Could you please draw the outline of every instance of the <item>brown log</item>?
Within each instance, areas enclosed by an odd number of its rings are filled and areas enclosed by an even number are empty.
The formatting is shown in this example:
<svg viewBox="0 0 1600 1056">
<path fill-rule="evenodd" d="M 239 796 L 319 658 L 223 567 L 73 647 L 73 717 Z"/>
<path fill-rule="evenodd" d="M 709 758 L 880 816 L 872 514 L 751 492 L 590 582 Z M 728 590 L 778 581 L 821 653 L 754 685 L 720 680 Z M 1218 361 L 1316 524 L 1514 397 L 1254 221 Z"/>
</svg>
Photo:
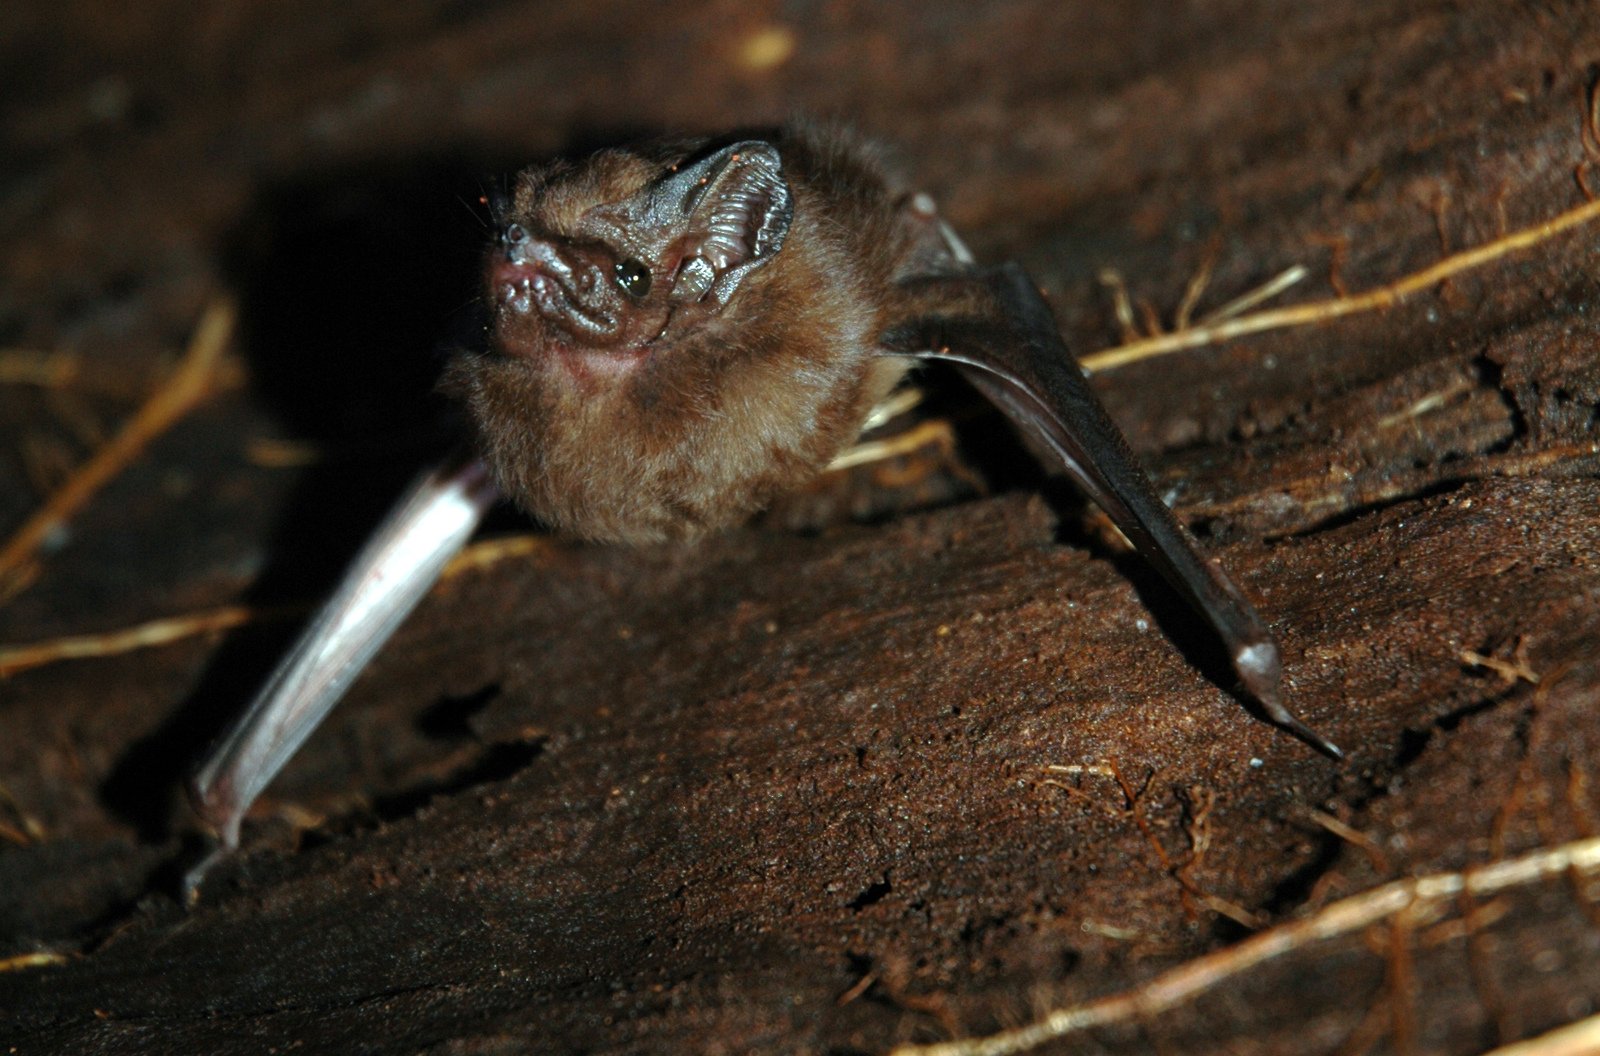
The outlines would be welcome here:
<svg viewBox="0 0 1600 1056">
<path fill-rule="evenodd" d="M 137 13 L 22 3 L 0 48 L 0 439 L 0 536 L 10 537 L 159 390 L 210 304 L 239 304 L 232 357 L 204 402 L 103 483 L 0 580 L 0 1013 L 0 1041 L 15 1052 L 886 1052 L 903 1045 L 992 1035 L 992 1052 L 1475 1053 L 1593 1015 L 1600 1004 L 1600 661 L 1600 222 L 1546 230 L 1600 187 L 1600 11 L 1590 2 L 1131 3 L 453 6 L 140 5 Z M 1020 258 L 1047 288 L 1071 347 L 1085 355 L 1127 342 L 1104 271 L 1120 275 L 1135 328 L 1197 320 L 1298 264 L 1307 277 L 1252 312 L 1319 303 L 1280 326 L 1101 371 L 1096 385 L 1183 517 L 1237 574 L 1283 641 L 1290 705 L 1351 754 L 1337 767 L 1251 714 L 1181 605 L 1068 497 L 1038 483 L 995 418 L 930 410 L 961 446 L 935 479 L 913 457 L 866 466 L 758 524 L 691 547 L 607 548 L 543 539 L 480 552 L 439 587 L 246 822 L 245 845 L 184 908 L 175 881 L 198 847 L 172 791 L 431 444 L 433 349 L 473 292 L 478 178 L 632 133 L 767 124 L 797 111 L 845 117 L 889 144 L 985 259 Z M 1491 247 L 1440 282 L 1393 285 L 1475 247 Z"/>
</svg>

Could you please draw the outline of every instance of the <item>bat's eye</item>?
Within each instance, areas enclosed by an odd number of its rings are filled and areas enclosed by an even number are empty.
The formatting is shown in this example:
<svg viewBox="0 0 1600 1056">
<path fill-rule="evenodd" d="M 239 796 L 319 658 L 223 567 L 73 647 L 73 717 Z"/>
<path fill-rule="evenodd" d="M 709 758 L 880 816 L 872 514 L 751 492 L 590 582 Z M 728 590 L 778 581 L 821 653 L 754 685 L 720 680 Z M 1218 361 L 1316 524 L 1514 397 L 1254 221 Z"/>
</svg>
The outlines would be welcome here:
<svg viewBox="0 0 1600 1056">
<path fill-rule="evenodd" d="M 614 277 L 619 287 L 631 297 L 641 298 L 648 294 L 651 284 L 651 272 L 644 264 L 635 259 L 630 258 L 617 263 L 614 269 Z"/>
</svg>

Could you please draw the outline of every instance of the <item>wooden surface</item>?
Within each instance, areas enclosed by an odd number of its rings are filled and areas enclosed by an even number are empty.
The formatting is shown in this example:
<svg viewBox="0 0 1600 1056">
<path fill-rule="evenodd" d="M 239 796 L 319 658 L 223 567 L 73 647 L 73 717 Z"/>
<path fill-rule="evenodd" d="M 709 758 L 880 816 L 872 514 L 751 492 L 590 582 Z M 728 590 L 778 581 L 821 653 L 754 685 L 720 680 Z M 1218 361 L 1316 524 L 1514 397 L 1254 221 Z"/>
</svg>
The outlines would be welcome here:
<svg viewBox="0 0 1600 1056">
<path fill-rule="evenodd" d="M 538 4 L 482 10 L 418 0 L 363 9 L 310 4 L 146 5 L 117 19 L 89 4 L 18 4 L 0 52 L 0 535 L 19 530 L 163 386 L 210 305 L 239 309 L 201 403 L 148 443 L 5 580 L 0 635 L 6 649 L 85 634 L 110 654 L 13 669 L 0 693 L 0 1040 L 16 1053 L 874 1052 L 1052 1022 L 1057 1036 L 1026 1052 L 1473 1053 L 1592 1015 L 1600 998 L 1600 735 L 1599 224 L 1538 237 L 1386 308 L 1191 349 L 1100 374 L 1095 383 L 1183 517 L 1237 574 L 1282 637 L 1292 706 L 1350 752 L 1336 767 L 1250 714 L 1185 610 L 1068 495 L 1039 486 L 994 418 L 960 416 L 956 484 L 906 488 L 920 466 L 884 461 L 751 527 L 695 546 L 627 550 L 535 541 L 454 575 L 435 592 L 251 816 L 242 852 L 213 872 L 193 910 L 178 904 L 174 883 L 199 846 L 173 791 L 434 440 L 430 378 L 473 290 L 479 188 L 527 161 L 642 132 L 763 124 L 797 111 L 847 118 L 884 141 L 986 259 L 1019 257 L 1048 289 L 1071 347 L 1084 354 L 1122 343 L 1105 268 L 1169 329 L 1192 277 L 1209 272 L 1196 319 L 1299 263 L 1309 274 L 1271 305 L 1308 304 L 1368 290 L 1584 205 L 1600 19 L 1590 3 L 828 4 Z M 105 636 L 151 621 L 205 619 L 225 628 L 135 650 Z"/>
</svg>

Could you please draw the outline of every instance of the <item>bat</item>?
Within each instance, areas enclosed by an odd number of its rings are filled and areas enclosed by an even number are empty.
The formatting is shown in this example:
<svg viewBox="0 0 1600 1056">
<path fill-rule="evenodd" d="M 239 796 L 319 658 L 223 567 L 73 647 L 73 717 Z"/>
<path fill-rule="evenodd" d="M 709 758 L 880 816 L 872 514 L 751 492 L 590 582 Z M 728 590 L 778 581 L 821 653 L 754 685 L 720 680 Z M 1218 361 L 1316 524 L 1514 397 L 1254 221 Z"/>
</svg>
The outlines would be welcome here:
<svg viewBox="0 0 1600 1056">
<path fill-rule="evenodd" d="M 1242 687 L 1272 721 L 1336 760 L 1341 751 L 1295 717 L 1280 700 L 1280 654 L 1263 621 L 1218 563 L 1208 559 L 1160 498 L 1068 352 L 1042 294 L 1017 263 L 980 267 L 924 194 L 909 193 L 891 178 L 871 147 L 840 131 L 798 125 L 763 137 L 660 141 L 527 170 L 495 211 L 497 237 L 484 262 L 487 341 L 453 360 L 442 385 L 466 408 L 470 437 L 459 452 L 419 477 L 358 556 L 345 579 L 234 726 L 212 750 L 191 785 L 192 799 L 223 853 L 238 845 L 241 817 L 441 573 L 492 504 L 505 496 L 552 529 L 588 539 L 630 543 L 693 538 L 737 523 L 822 471 L 857 435 L 871 410 L 918 361 L 948 361 L 1048 453 L 1200 615 L 1226 647 Z"/>
</svg>

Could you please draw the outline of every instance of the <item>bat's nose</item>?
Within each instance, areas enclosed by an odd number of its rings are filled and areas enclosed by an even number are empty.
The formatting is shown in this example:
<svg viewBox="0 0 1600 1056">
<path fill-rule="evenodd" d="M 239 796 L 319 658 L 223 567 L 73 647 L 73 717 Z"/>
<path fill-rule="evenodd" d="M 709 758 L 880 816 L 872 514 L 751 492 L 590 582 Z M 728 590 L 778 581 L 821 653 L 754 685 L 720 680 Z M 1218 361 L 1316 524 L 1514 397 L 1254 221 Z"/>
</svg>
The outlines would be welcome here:
<svg viewBox="0 0 1600 1056">
<path fill-rule="evenodd" d="M 489 287 L 496 301 L 505 309 L 518 316 L 538 314 L 587 334 L 598 336 L 615 333 L 618 323 L 617 315 L 598 267 L 581 256 L 571 260 L 556 246 L 537 238 L 525 237 L 520 243 L 508 245 L 505 254 L 493 254 L 488 264 Z"/>
<path fill-rule="evenodd" d="M 537 266 L 519 262 L 508 253 L 505 259 L 494 260 L 489 267 L 490 285 L 498 301 L 519 314 L 527 314 L 534 305 L 532 287 L 536 277 L 541 281 L 548 281 L 547 277 L 541 275 Z"/>
<path fill-rule="evenodd" d="M 503 253 L 493 255 L 489 263 L 489 279 L 498 300 L 520 314 L 527 314 L 541 300 L 549 300 L 547 287 L 553 282 L 565 289 L 571 289 L 575 269 L 553 242 L 535 237 L 521 225 L 512 223 L 501 234 Z"/>
</svg>

